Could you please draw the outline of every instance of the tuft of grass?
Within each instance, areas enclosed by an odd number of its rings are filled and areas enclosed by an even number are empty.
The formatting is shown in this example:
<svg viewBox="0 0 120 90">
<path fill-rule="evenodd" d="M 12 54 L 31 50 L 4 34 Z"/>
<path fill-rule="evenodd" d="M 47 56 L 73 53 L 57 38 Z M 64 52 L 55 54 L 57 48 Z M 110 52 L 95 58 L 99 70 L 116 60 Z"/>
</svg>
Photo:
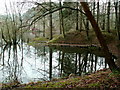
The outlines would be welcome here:
<svg viewBox="0 0 120 90">
<path fill-rule="evenodd" d="M 100 87 L 101 84 L 98 82 L 96 83 L 92 83 L 87 86 L 90 88 L 96 88 Z"/>
<path fill-rule="evenodd" d="M 64 40 L 64 39 L 63 35 L 58 35 L 56 36 L 51 40 L 47 42 L 49 43 L 54 43 Z"/>
<path fill-rule="evenodd" d="M 48 41 L 49 40 L 43 37 L 38 37 L 36 38 L 35 38 L 31 41 L 38 42 Z"/>
<path fill-rule="evenodd" d="M 35 38 L 31 40 L 30 41 L 28 44 L 28 45 L 35 46 L 39 44 L 40 43 L 47 43 L 49 40 L 43 37 L 39 37 Z"/>
</svg>

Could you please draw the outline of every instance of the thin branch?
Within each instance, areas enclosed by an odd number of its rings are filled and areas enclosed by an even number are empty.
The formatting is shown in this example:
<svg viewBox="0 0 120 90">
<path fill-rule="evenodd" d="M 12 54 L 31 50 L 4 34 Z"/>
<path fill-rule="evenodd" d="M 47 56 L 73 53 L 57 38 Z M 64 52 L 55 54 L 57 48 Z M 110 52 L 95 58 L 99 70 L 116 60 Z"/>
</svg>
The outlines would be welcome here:
<svg viewBox="0 0 120 90">
<path fill-rule="evenodd" d="M 53 13 L 65 8 L 73 10 L 77 10 L 85 15 L 86 15 L 81 9 L 77 9 L 70 7 L 69 7 L 64 6 L 60 7 L 49 12 L 45 12 L 45 13 L 35 18 L 29 25 L 25 25 L 18 28 L 20 28 L 30 26 L 35 22 L 37 22 L 37 20 L 39 20 L 48 15 L 51 13 Z"/>
</svg>

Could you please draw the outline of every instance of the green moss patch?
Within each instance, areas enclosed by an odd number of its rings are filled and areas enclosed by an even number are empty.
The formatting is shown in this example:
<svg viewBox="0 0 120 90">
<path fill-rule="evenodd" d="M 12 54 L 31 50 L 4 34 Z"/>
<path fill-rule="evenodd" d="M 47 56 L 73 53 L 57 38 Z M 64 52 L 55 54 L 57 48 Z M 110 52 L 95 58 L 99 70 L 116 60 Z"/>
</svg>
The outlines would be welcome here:
<svg viewBox="0 0 120 90">
<path fill-rule="evenodd" d="M 31 40 L 29 40 L 31 41 L 27 44 L 33 46 L 40 44 L 38 43 L 44 43 L 48 42 L 48 39 L 47 39 L 43 37 L 39 37 L 35 38 Z"/>
</svg>

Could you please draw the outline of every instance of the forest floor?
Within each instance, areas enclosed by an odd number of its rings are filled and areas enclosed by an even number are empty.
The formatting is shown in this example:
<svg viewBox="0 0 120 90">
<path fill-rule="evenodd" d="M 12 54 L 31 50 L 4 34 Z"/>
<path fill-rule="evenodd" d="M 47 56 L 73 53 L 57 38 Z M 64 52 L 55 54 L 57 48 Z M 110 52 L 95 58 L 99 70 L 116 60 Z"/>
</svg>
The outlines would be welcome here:
<svg viewBox="0 0 120 90">
<path fill-rule="evenodd" d="M 98 90 L 98 89 L 102 90 L 106 89 L 107 90 L 111 88 L 114 88 L 119 89 L 120 87 L 120 73 L 113 73 L 108 69 L 103 69 L 98 71 L 97 71 L 88 75 L 81 76 L 69 75 L 69 77 L 57 79 L 53 79 L 52 81 L 45 81 L 33 82 L 26 84 L 13 83 L 9 84 L 4 84 L 3 87 L 4 90 L 10 89 L 14 89 L 18 90 L 22 88 L 22 89 L 26 89 L 27 88 L 31 90 L 32 89 L 56 89 L 54 88 L 64 89 L 66 90 L 68 88 L 83 89 L 94 89 Z"/>
<path fill-rule="evenodd" d="M 113 73 L 108 69 L 104 69 L 97 71 L 88 75 L 81 76 L 69 75 L 68 77 L 56 79 L 55 78 L 51 81 L 45 81 L 33 82 L 26 84 L 20 84 L 19 82 L 15 82 L 8 84 L 3 84 L 3 89 L 8 89 L 8 88 L 12 89 L 12 88 L 16 89 L 23 88 L 43 88 L 63 88 L 83 88 L 81 89 L 88 88 L 86 89 L 91 88 L 98 89 L 98 88 L 102 90 L 104 89 L 115 88 L 119 89 L 120 87 L 120 74 L 119 72 Z M 47 45 L 51 45 L 62 46 L 60 45 L 73 46 L 91 46 L 91 45 L 100 47 L 99 43 L 94 32 L 89 32 L 89 37 L 86 37 L 86 32 L 73 31 L 68 33 L 67 33 L 65 38 L 64 39 L 62 35 L 58 36 L 55 36 L 55 38 L 53 40 L 49 41 L 46 39 L 41 39 L 39 38 L 33 39 L 31 44 L 34 43 L 34 44 L 40 42 L 47 42 Z M 119 58 L 120 50 L 120 41 L 117 40 L 116 33 L 112 32 L 113 33 L 102 32 L 103 34 L 110 51 L 113 54 L 118 58 Z"/>
</svg>

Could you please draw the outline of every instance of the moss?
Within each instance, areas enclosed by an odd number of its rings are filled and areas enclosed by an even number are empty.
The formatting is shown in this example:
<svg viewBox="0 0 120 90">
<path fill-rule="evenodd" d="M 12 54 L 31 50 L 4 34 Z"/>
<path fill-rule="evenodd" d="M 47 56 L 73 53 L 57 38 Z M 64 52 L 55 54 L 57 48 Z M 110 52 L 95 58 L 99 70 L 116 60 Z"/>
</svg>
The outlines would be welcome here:
<svg viewBox="0 0 120 90">
<path fill-rule="evenodd" d="M 32 89 L 36 88 L 44 89 L 51 88 L 49 89 L 54 88 L 104 88 L 108 87 L 115 88 L 119 88 L 120 84 L 120 82 L 118 81 L 116 81 L 118 76 L 118 74 L 116 78 L 116 75 L 112 74 L 110 70 L 108 69 L 101 69 L 103 70 L 96 71 L 96 72 L 89 75 L 81 76 L 83 77 L 78 77 L 78 76 L 73 78 L 63 79 L 56 81 L 46 81 L 34 83 L 34 82 L 27 84 L 22 88 L 26 88 Z"/>
<path fill-rule="evenodd" d="M 96 83 L 92 83 L 87 86 L 90 88 L 95 88 L 100 87 L 101 84 L 98 82 Z"/>
<path fill-rule="evenodd" d="M 55 36 L 52 40 L 49 41 L 49 43 L 70 43 L 73 44 L 71 43 L 78 44 L 99 44 L 98 40 L 94 32 L 93 31 L 89 31 L 89 39 L 87 39 L 86 34 L 86 32 L 82 31 L 83 32 L 77 31 L 71 31 L 67 33 L 66 32 L 66 37 L 63 37 L 63 35 L 59 35 Z M 115 40 L 116 39 L 116 35 L 114 33 L 102 32 L 105 39 L 108 44 Z"/>
<path fill-rule="evenodd" d="M 38 42 L 44 42 L 49 40 L 43 37 L 38 37 L 36 38 L 35 38 L 31 41 Z"/>
<path fill-rule="evenodd" d="M 49 40 L 43 37 L 38 37 L 36 38 L 35 38 L 31 40 L 30 41 L 28 44 L 28 45 L 35 46 L 39 44 L 40 43 L 45 43 L 49 41 Z"/>
<path fill-rule="evenodd" d="M 57 36 L 56 36 L 51 40 L 47 43 L 54 43 L 64 40 L 64 39 L 63 35 L 59 35 Z"/>
</svg>

